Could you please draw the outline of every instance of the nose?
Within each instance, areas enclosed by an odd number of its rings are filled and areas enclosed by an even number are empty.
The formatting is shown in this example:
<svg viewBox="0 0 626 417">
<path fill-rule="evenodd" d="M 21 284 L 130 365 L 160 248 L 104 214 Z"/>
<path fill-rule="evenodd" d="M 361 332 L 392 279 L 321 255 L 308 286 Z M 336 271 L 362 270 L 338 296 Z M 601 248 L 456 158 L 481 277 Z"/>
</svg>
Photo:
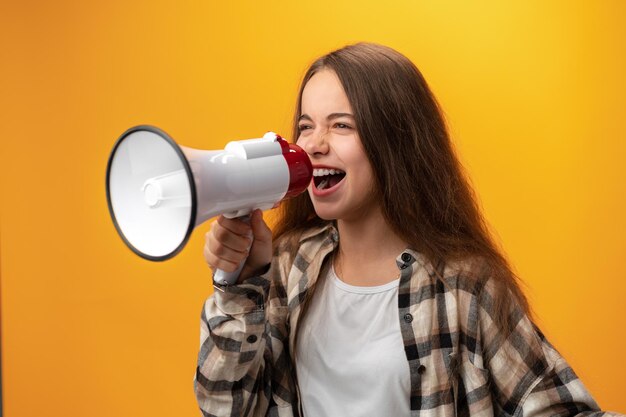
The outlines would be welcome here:
<svg viewBox="0 0 626 417">
<path fill-rule="evenodd" d="M 308 155 L 313 156 L 317 156 L 327 154 L 329 149 L 327 138 L 327 131 L 318 130 L 309 134 L 305 137 L 301 137 L 298 141 L 298 145 L 302 147 Z"/>
</svg>

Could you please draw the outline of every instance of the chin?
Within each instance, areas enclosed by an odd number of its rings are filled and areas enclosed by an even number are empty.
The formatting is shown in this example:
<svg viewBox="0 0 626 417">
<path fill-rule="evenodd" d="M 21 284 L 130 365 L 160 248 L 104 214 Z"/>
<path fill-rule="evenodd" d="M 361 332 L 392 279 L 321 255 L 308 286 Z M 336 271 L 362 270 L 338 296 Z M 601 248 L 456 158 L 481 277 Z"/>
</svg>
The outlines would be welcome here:
<svg viewBox="0 0 626 417">
<path fill-rule="evenodd" d="M 337 210 L 319 203 L 316 203 L 313 199 L 313 205 L 316 215 L 320 218 L 327 221 L 336 220 L 341 218 L 341 213 Z"/>
<path fill-rule="evenodd" d="M 318 217 L 322 219 L 322 220 L 329 221 L 337 220 L 338 219 L 334 216 L 326 216 L 322 214 L 318 213 L 316 213 Z"/>
<path fill-rule="evenodd" d="M 336 214 L 329 210 L 319 209 L 315 208 L 315 212 L 317 216 L 323 220 L 332 221 L 330 220 L 335 220 L 339 217 Z"/>
</svg>

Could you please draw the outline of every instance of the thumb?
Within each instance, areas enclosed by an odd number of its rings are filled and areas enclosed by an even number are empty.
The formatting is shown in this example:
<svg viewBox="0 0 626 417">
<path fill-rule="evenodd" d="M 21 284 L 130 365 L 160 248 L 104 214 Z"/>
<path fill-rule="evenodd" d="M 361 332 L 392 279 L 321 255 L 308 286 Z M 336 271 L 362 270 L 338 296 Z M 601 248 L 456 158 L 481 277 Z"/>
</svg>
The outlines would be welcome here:
<svg viewBox="0 0 626 417">
<path fill-rule="evenodd" d="M 270 229 L 265 222 L 263 218 L 263 213 L 260 209 L 256 209 L 252 214 L 250 222 L 255 241 L 258 241 L 263 243 L 267 243 L 272 241 L 272 233 Z"/>
</svg>

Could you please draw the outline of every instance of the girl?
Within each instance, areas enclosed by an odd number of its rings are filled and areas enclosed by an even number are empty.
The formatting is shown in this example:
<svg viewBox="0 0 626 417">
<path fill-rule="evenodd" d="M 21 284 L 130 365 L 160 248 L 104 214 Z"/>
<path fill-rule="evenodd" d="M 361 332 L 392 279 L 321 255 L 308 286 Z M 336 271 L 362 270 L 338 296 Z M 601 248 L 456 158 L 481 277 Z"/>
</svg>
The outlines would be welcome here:
<svg viewBox="0 0 626 417">
<path fill-rule="evenodd" d="M 236 286 L 218 287 L 202 311 L 201 344 L 195 383 L 196 395 L 204 416 L 412 416 L 573 415 L 598 411 L 598 407 L 572 370 L 531 321 L 528 304 L 509 265 L 491 238 L 452 146 L 439 106 L 419 71 L 406 57 L 388 47 L 361 43 L 334 51 L 312 63 L 302 82 L 297 102 L 293 136 L 313 161 L 314 179 L 305 194 L 284 203 L 273 235 L 257 210 L 249 224 L 220 217 L 207 234 L 204 255 L 209 266 L 232 272 L 245 257 L 246 262 Z"/>
</svg>

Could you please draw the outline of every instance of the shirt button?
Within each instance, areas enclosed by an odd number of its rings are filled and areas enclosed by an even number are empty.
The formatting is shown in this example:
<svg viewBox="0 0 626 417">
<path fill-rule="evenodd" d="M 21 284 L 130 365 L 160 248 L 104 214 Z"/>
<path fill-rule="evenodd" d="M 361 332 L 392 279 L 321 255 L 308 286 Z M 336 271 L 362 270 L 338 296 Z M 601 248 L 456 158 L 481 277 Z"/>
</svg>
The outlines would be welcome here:
<svg viewBox="0 0 626 417">
<path fill-rule="evenodd" d="M 404 252 L 401 257 L 402 261 L 407 263 L 411 261 L 412 260 L 412 256 L 408 253 Z"/>
<path fill-rule="evenodd" d="M 408 313 L 404 315 L 404 318 L 405 322 L 410 323 L 413 321 L 413 316 L 410 314 Z"/>
<path fill-rule="evenodd" d="M 426 367 L 424 365 L 420 365 L 417 370 L 418 374 L 420 374 L 420 375 L 424 373 L 426 369 Z"/>
<path fill-rule="evenodd" d="M 251 344 L 256 342 L 257 340 L 257 336 L 255 335 L 251 335 L 249 336 L 248 336 L 246 340 L 247 340 L 248 343 L 252 343 Z"/>
</svg>

